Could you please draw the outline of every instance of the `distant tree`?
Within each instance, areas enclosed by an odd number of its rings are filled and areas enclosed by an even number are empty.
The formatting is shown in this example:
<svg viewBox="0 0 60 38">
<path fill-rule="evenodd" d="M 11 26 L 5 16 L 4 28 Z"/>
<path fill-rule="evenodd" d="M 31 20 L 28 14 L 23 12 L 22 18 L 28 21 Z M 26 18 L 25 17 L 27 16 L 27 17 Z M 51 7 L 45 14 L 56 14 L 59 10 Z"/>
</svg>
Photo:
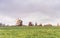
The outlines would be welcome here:
<svg viewBox="0 0 60 38">
<path fill-rule="evenodd" d="M 0 26 L 2 26 L 2 23 L 0 23 Z"/>
<path fill-rule="evenodd" d="M 2 26 L 7 26 L 4 24 L 2 24 Z"/>
<path fill-rule="evenodd" d="M 37 22 L 35 22 L 35 26 L 37 26 Z"/>
<path fill-rule="evenodd" d="M 58 26 L 60 26 L 58 22 L 57 25 Z"/>
<path fill-rule="evenodd" d="M 42 26 L 42 24 L 39 24 L 39 26 Z"/>
<path fill-rule="evenodd" d="M 29 22 L 28 26 L 29 24 L 29 26 L 33 26 L 32 22 Z"/>
<path fill-rule="evenodd" d="M 52 24 L 45 24 L 47 25 L 43 25 L 46 26 L 52 26 Z"/>
</svg>

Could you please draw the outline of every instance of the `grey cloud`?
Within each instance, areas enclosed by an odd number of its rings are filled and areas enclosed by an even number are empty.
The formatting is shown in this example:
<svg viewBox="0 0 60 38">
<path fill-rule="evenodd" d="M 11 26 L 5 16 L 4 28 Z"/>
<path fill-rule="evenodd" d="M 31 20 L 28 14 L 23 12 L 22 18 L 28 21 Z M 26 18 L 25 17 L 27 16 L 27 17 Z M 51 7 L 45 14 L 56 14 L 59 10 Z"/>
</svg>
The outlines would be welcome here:
<svg viewBox="0 0 60 38">
<path fill-rule="evenodd" d="M 60 0 L 2 0 L 4 1 L 0 0 L 3 2 L 0 2 L 0 14 L 2 11 L 2 14 L 9 16 L 17 17 L 21 16 L 22 17 L 26 17 L 26 15 L 29 15 L 35 12 L 40 12 L 37 14 L 40 14 L 40 15 L 37 16 L 40 16 L 41 15 L 42 12 L 43 15 L 42 16 L 46 15 L 49 16 L 54 19 L 59 18 L 60 18 L 60 12 L 59 14 L 60 10 Z M 50 19 L 49 19 L 50 21 L 52 20 Z"/>
</svg>

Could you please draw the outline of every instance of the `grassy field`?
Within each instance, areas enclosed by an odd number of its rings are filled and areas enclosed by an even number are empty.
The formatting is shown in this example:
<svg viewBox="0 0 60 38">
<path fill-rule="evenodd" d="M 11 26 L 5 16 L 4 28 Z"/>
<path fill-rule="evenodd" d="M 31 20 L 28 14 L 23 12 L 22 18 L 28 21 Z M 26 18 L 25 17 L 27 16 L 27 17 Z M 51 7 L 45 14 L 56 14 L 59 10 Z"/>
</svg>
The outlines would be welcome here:
<svg viewBox="0 0 60 38">
<path fill-rule="evenodd" d="M 0 27 L 0 38 L 60 38 L 60 27 L 46 27 L 34 26 L 29 26 L 31 27 L 27 26 L 29 27 L 25 26 L 20 26 L 22 27 Z"/>
</svg>

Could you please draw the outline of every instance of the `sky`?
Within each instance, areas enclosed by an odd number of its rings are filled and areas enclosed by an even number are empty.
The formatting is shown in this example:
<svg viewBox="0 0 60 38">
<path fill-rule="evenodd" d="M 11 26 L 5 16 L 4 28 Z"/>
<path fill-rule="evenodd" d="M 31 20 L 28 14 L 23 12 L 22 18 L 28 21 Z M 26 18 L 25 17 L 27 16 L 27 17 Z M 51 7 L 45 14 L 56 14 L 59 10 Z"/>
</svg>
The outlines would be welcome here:
<svg viewBox="0 0 60 38">
<path fill-rule="evenodd" d="M 0 22 L 5 24 L 14 25 L 15 25 L 16 21 L 17 18 L 21 18 L 23 20 L 23 24 L 28 24 L 29 20 L 30 21 L 34 23 L 37 22 L 38 24 L 42 23 L 43 24 L 52 23 L 50 24 L 55 24 L 59 23 L 60 25 L 60 0 L 0 0 Z"/>
</svg>

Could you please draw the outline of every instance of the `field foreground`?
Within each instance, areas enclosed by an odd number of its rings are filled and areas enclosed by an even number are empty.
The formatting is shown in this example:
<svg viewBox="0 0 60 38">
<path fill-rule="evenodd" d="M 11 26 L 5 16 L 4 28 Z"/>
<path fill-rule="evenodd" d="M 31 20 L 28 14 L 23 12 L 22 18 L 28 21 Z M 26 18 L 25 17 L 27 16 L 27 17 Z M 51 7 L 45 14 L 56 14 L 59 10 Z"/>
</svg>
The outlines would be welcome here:
<svg viewBox="0 0 60 38">
<path fill-rule="evenodd" d="M 22 27 L 0 27 L 0 38 L 60 38 L 60 27 L 46 27 L 34 26 L 29 26 L 31 27 L 27 26 L 29 27 L 25 26 L 20 26 Z"/>
</svg>

